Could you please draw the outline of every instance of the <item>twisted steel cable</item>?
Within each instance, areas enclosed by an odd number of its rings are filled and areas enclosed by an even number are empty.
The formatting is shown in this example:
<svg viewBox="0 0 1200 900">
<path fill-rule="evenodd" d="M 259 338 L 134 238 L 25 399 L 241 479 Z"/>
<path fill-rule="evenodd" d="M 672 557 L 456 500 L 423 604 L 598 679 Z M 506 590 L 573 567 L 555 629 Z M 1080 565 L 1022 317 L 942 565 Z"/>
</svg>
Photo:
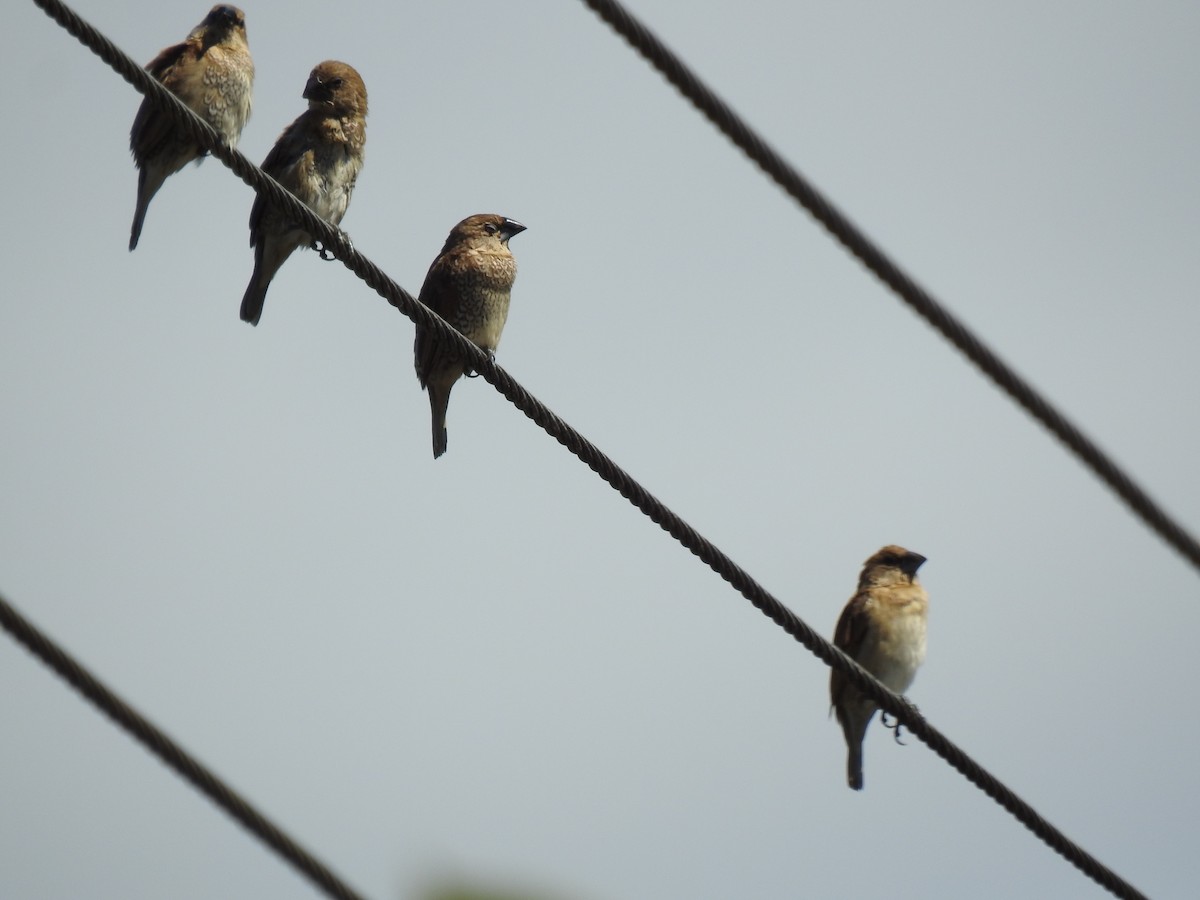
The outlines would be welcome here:
<svg viewBox="0 0 1200 900">
<path fill-rule="evenodd" d="M 582 0 L 585 4 L 635 49 L 744 154 L 826 228 L 853 255 L 999 387 L 1062 442 L 1150 528 L 1200 571 L 1200 543 L 1168 514 L 1101 449 L 969 329 L 923 289 L 726 104 L 689 67 L 616 0 Z"/>
<path fill-rule="evenodd" d="M 101 682 L 70 655 L 19 613 L 4 597 L 0 594 L 0 624 L 24 646 L 177 773 L 261 840 L 328 896 L 340 900 L 362 900 L 362 896 L 201 763 Z"/>
<path fill-rule="evenodd" d="M 884 687 L 873 676 L 803 622 L 714 545 L 640 485 L 637 481 L 533 396 L 475 346 L 353 248 L 343 232 L 322 220 L 241 154 L 224 146 L 218 134 L 102 35 L 58 0 L 33 0 L 45 12 L 187 130 L 188 135 L 225 163 L 245 182 L 284 210 L 328 251 L 390 303 L 422 327 L 436 329 L 485 380 L 647 516 L 681 543 L 780 627 L 828 665 L 846 674 L 857 688 L 909 728 L 912 733 L 1061 855 L 1119 898 L 1144 898 L 1138 891 L 1072 841 L 926 721 L 907 700 Z M 647 31 L 617 4 L 587 3 L 624 35 L 627 28 L 653 51 L 676 76 L 667 75 L 678 87 L 680 79 L 706 92 L 702 84 Z M 856 237 L 857 231 L 742 124 L 760 154 L 773 157 L 781 174 L 792 176 L 842 230 Z M 723 109 L 730 121 L 740 124 L 740 119 L 708 92 L 711 102 Z M 924 294 L 889 262 L 890 269 L 914 290 Z M 63 660 L 41 657 L 67 678 L 57 664 Z M 952 319 L 928 297 L 928 302 L 952 323 Z M 1200 566 L 1199 545 L 1194 557 L 1187 553 Z M 787 181 L 768 170 L 787 189 Z M 5 615 L 0 624 L 11 629 Z"/>
</svg>

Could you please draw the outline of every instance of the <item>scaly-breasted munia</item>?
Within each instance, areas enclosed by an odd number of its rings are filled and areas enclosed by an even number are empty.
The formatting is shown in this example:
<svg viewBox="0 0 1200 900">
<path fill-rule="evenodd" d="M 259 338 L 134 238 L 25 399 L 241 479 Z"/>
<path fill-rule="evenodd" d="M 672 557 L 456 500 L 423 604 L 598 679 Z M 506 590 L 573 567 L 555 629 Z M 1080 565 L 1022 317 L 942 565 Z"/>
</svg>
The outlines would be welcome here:
<svg viewBox="0 0 1200 900">
<path fill-rule="evenodd" d="M 925 557 L 895 545 L 884 546 L 866 561 L 859 578 L 857 592 L 844 608 L 836 626 L 834 644 L 894 692 L 903 693 L 910 685 L 926 653 L 927 594 L 916 578 L 917 571 L 925 561 Z M 847 776 L 849 787 L 862 790 L 862 745 L 867 727 L 877 708 L 876 704 L 857 690 L 846 676 L 834 670 L 831 676 L 830 688 L 832 707 L 843 730 L 848 749 Z"/>
<path fill-rule="evenodd" d="M 243 11 L 231 5 L 216 5 L 182 43 L 165 48 L 145 68 L 217 131 L 231 148 L 235 147 L 251 111 L 254 66 L 248 46 Z M 144 99 L 136 115 L 130 134 L 130 147 L 139 171 L 137 199 L 129 246 L 131 251 L 137 246 L 149 203 L 168 177 L 193 160 L 201 161 L 207 152 L 187 137 L 186 132 L 165 113 L 155 110 L 148 98 Z"/>
<path fill-rule="evenodd" d="M 367 92 L 359 73 L 346 63 L 325 60 L 312 70 L 303 92 L 309 109 L 287 126 L 262 164 L 262 168 L 320 217 L 336 227 L 347 211 L 363 163 L 366 134 Z M 250 215 L 250 243 L 254 250 L 254 271 L 242 301 L 240 315 L 243 320 L 257 326 L 261 316 L 268 287 L 277 270 L 298 247 L 311 245 L 314 239 L 288 215 L 258 195 Z"/>
<path fill-rule="evenodd" d="M 464 219 L 451 231 L 440 253 L 431 265 L 419 295 L 421 301 L 489 355 L 494 355 L 508 314 L 511 290 L 516 274 L 516 263 L 508 247 L 508 240 L 527 227 L 501 215 L 479 214 Z M 415 367 L 421 386 L 428 390 L 431 407 L 433 454 L 436 459 L 447 449 L 446 415 L 451 388 L 468 367 L 459 354 L 439 339 L 433 331 L 417 327 L 415 343 Z"/>
</svg>

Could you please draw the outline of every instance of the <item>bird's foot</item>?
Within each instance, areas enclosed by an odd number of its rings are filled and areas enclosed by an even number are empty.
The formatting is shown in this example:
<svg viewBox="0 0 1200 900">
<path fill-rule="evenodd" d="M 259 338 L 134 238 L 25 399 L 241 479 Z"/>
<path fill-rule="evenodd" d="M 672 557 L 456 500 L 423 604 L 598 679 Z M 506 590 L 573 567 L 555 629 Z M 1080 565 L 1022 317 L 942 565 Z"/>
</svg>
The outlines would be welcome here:
<svg viewBox="0 0 1200 900">
<path fill-rule="evenodd" d="M 338 258 L 327 246 L 317 239 L 312 239 L 309 245 L 310 249 L 314 250 L 323 261 L 331 261 Z M 341 232 L 341 236 L 344 242 L 347 253 L 351 253 L 355 250 L 349 237 L 345 232 Z"/>
<path fill-rule="evenodd" d="M 893 730 L 894 738 L 897 743 L 903 746 L 906 746 L 905 742 L 901 740 L 902 723 L 897 719 L 894 724 L 889 723 L 888 716 L 886 712 L 881 711 L 881 720 L 885 727 Z M 919 710 L 916 705 L 906 701 L 909 711 L 914 717 L 919 715 Z"/>
<path fill-rule="evenodd" d="M 491 364 L 495 362 L 495 352 L 490 349 L 484 349 L 483 351 Z M 479 377 L 479 372 L 473 369 L 468 369 L 464 373 L 464 377 L 473 378 Z"/>
<path fill-rule="evenodd" d="M 894 723 L 889 720 L 889 716 L 885 711 L 881 711 L 881 721 L 884 727 L 893 731 L 893 735 L 896 742 L 901 745 L 906 745 L 901 739 L 902 723 L 897 719 Z"/>
</svg>

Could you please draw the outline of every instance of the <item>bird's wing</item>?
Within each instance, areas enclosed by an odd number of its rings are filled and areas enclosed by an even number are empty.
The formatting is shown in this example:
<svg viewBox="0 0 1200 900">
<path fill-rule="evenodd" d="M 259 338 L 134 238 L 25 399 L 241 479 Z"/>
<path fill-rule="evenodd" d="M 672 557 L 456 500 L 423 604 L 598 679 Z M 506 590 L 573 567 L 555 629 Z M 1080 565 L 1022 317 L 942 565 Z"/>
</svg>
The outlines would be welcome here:
<svg viewBox="0 0 1200 900">
<path fill-rule="evenodd" d="M 306 115 L 302 115 L 292 122 L 283 132 L 261 165 L 263 170 L 286 188 L 294 192 L 298 181 L 296 174 L 298 166 L 305 157 L 313 154 L 309 142 L 303 139 L 307 121 Z M 263 195 L 258 194 L 253 204 L 250 218 L 251 246 L 256 244 L 267 202 Z"/>
<path fill-rule="evenodd" d="M 835 629 L 834 644 L 850 657 L 856 658 L 866 638 L 869 622 L 866 610 L 869 595 L 865 592 L 860 592 L 849 601 L 842 611 Z M 836 704 L 848 683 L 840 673 L 835 670 L 831 682 L 832 701 Z"/>
<path fill-rule="evenodd" d="M 432 265 L 419 294 L 419 301 L 446 319 L 452 300 L 446 279 L 439 270 L 444 257 L 439 256 Z M 435 361 L 440 354 L 442 341 L 431 328 L 417 328 L 415 344 L 415 363 L 418 376 L 423 386 L 432 370 Z"/>
<path fill-rule="evenodd" d="M 143 160 L 157 156 L 176 129 L 169 116 L 157 112 L 147 99 L 143 101 L 137 112 L 131 131 L 131 148 L 138 159 Z M 184 42 L 164 48 L 145 68 L 148 73 L 173 91 L 172 78 L 176 67 L 188 49 L 188 44 Z"/>
</svg>

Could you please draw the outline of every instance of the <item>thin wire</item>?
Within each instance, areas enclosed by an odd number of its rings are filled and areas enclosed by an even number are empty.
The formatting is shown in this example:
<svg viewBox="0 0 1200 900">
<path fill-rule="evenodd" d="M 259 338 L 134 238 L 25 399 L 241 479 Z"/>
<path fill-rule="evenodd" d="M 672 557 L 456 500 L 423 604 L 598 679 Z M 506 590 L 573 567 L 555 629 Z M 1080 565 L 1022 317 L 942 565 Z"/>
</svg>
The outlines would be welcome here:
<svg viewBox="0 0 1200 900">
<path fill-rule="evenodd" d="M 463 358 L 504 396 L 628 500 L 724 579 L 764 614 L 825 663 L 843 674 L 884 711 L 896 717 L 920 740 L 1003 807 L 1041 839 L 1116 896 L 1142 899 L 1143 895 L 1052 826 L 1031 807 L 932 726 L 905 698 L 892 692 L 796 616 L 719 549 L 658 500 L 615 463 L 528 392 L 495 362 L 386 275 L 380 268 L 354 250 L 344 233 L 322 220 L 239 153 L 224 146 L 218 135 L 132 60 L 58 0 L 32 1 L 167 113 L 187 127 L 190 136 L 224 162 L 249 185 L 278 205 L 346 266 L 419 326 L 434 329 L 441 339 L 453 345 Z"/>
<path fill-rule="evenodd" d="M 738 148 L 828 230 L 849 251 L 1033 417 L 1040 422 L 1126 503 L 1141 520 L 1200 570 L 1200 543 L 1170 516 L 1108 456 L 1034 388 L 895 263 L 723 101 L 643 24 L 615 0 L 583 0 L 599 17 L 616 31 Z"/>
<path fill-rule="evenodd" d="M 361 896 L 195 758 L 102 683 L 70 655 L 19 613 L 4 597 L 0 594 L 0 624 L 30 651 L 159 758 L 288 862 L 328 896 L 342 900 L 363 900 Z"/>
</svg>

